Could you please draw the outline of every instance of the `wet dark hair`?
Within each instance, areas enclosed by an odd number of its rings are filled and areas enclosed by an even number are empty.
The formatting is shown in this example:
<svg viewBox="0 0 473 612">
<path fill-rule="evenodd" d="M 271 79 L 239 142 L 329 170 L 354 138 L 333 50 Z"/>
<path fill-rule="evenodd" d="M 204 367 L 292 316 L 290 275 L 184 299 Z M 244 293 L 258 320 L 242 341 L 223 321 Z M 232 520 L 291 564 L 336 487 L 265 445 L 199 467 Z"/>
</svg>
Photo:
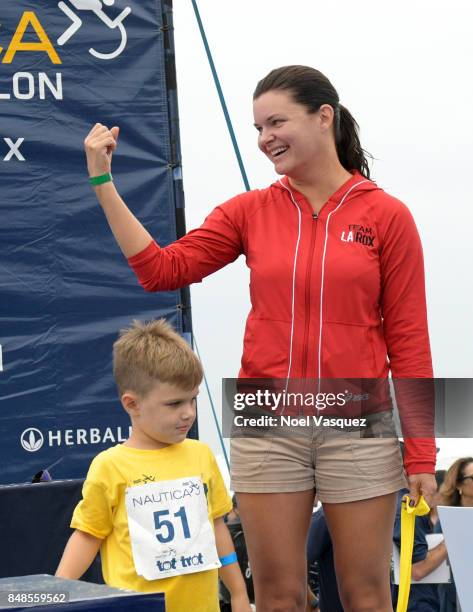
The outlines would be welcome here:
<svg viewBox="0 0 473 612">
<path fill-rule="evenodd" d="M 309 113 L 316 113 L 324 103 L 330 105 L 334 111 L 334 130 L 336 149 L 341 164 L 347 170 L 357 170 L 364 176 L 369 179 L 370 173 L 367 157 L 372 157 L 361 146 L 358 134 L 359 126 L 347 108 L 340 104 L 338 93 L 329 80 L 319 71 L 310 67 L 299 65 L 291 65 L 272 70 L 268 75 L 258 82 L 253 95 L 254 101 L 264 93 L 275 90 L 287 91 L 291 93 L 294 101 L 306 107 Z"/>
</svg>

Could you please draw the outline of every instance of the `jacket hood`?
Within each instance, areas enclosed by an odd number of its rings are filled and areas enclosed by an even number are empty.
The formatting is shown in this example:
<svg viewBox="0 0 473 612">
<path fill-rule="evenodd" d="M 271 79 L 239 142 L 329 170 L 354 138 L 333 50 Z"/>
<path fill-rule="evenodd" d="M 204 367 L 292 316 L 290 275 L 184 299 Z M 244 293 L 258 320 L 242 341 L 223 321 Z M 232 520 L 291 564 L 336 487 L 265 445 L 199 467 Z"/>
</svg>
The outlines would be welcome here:
<svg viewBox="0 0 473 612">
<path fill-rule="evenodd" d="M 381 190 L 376 183 L 368 179 L 357 171 L 352 171 L 353 176 L 340 186 L 340 188 L 329 197 L 328 202 L 332 202 L 334 204 L 339 204 L 345 196 L 344 203 L 368 191 Z M 272 184 L 273 187 L 283 191 L 289 191 L 293 194 L 298 196 L 304 198 L 303 194 L 291 185 L 288 176 L 284 176 Z"/>
</svg>

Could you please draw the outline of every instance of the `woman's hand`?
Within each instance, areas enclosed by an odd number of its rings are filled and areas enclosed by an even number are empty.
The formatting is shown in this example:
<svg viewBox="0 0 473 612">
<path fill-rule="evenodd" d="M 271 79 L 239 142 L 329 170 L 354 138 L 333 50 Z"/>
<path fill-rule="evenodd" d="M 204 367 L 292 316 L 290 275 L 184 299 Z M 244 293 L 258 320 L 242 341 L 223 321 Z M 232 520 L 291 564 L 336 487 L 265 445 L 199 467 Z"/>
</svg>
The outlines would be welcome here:
<svg viewBox="0 0 473 612">
<path fill-rule="evenodd" d="M 410 491 L 409 494 L 410 498 L 416 503 L 412 504 L 416 506 L 421 494 L 423 495 L 430 508 L 434 503 L 434 496 L 437 490 L 437 484 L 434 474 L 426 473 L 420 473 L 407 476 Z"/>
<path fill-rule="evenodd" d="M 119 127 L 115 126 L 110 129 L 100 123 L 96 123 L 85 139 L 84 144 L 87 160 L 87 165 L 90 178 L 91 177 L 99 176 L 111 172 L 111 167 L 112 155 L 117 147 L 117 143 L 119 132 Z"/>
</svg>

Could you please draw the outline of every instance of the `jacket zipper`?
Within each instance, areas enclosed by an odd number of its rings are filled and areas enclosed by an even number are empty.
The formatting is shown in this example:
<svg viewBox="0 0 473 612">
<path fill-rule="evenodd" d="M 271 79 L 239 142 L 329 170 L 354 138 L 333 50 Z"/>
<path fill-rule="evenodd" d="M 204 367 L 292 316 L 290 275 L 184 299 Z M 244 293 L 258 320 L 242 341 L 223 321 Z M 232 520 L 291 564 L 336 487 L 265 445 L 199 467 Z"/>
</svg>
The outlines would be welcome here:
<svg viewBox="0 0 473 612">
<path fill-rule="evenodd" d="M 311 283 L 310 281 L 314 255 L 313 251 L 316 239 L 318 214 L 313 212 L 312 217 L 311 238 L 309 250 L 309 261 L 306 268 L 305 289 L 305 310 L 306 314 L 305 321 L 305 327 L 304 331 L 303 344 L 302 367 L 301 372 L 303 377 L 307 378 L 308 346 L 308 341 L 310 325 L 311 313 L 310 302 L 311 304 Z"/>
</svg>

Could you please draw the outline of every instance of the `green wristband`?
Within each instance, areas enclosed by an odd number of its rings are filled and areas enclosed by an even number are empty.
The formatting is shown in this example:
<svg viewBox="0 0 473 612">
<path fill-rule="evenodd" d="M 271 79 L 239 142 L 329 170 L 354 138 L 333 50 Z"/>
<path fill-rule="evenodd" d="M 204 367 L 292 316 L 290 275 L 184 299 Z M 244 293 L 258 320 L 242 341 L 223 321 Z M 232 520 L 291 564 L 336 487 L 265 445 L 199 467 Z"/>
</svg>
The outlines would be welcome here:
<svg viewBox="0 0 473 612">
<path fill-rule="evenodd" d="M 95 186 L 103 184 L 109 182 L 113 181 L 113 178 L 110 172 L 99 176 L 91 177 L 89 179 L 90 184 Z"/>
</svg>

